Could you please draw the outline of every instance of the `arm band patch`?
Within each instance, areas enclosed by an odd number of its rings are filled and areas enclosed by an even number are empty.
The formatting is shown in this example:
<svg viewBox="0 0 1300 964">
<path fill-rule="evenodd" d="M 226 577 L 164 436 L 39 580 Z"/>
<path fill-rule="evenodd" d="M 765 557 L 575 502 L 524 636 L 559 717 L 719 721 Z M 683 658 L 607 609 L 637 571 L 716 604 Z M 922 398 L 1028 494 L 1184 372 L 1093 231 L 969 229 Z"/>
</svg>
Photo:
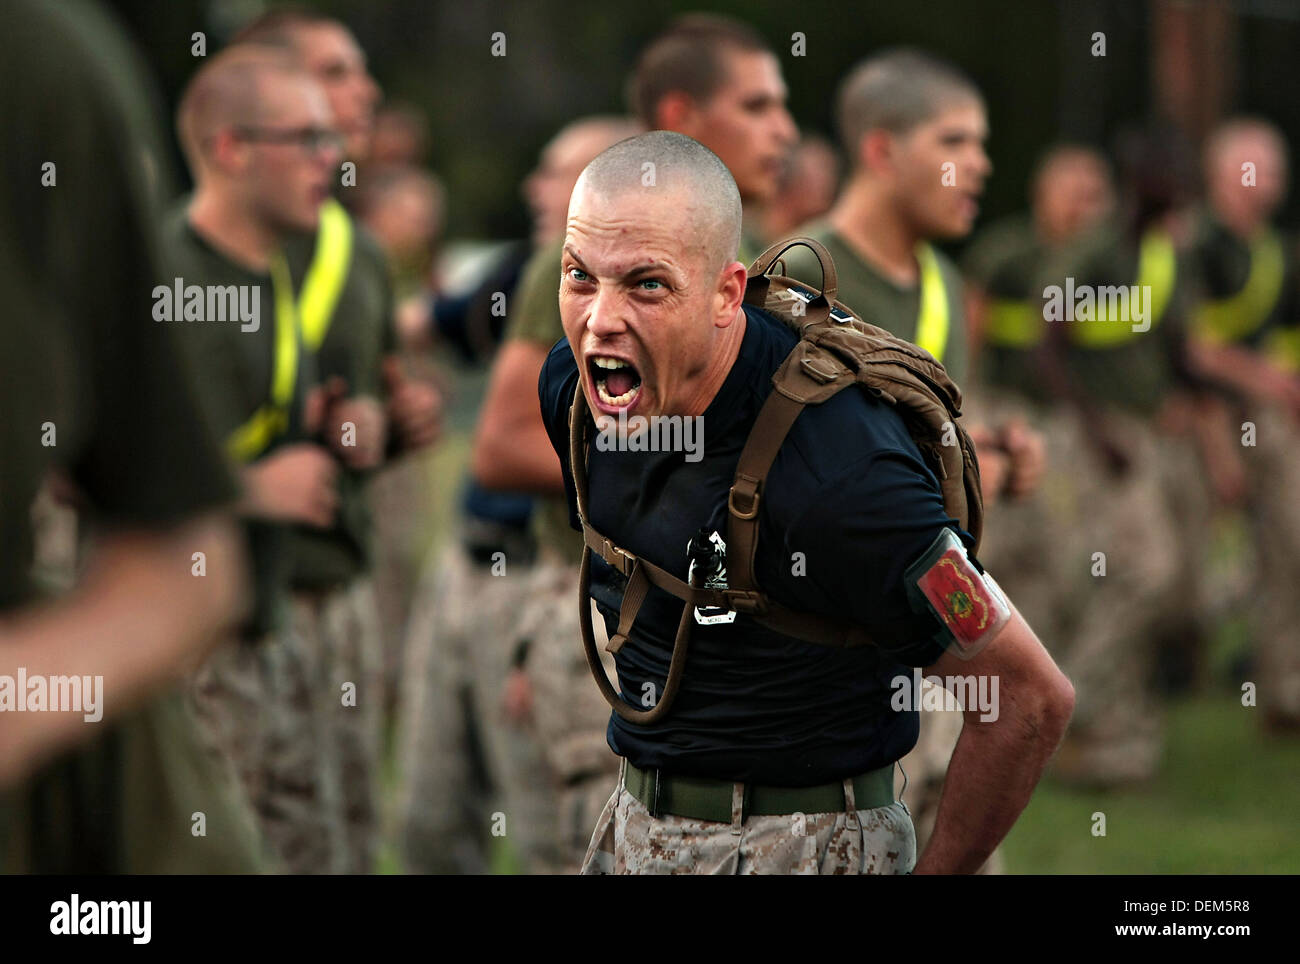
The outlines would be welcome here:
<svg viewBox="0 0 1300 964">
<path fill-rule="evenodd" d="M 980 571 L 971 561 L 963 544 L 951 529 L 945 528 L 928 550 L 906 571 L 905 578 L 909 596 L 922 603 L 943 623 L 945 646 L 964 659 L 972 658 L 997 635 L 1010 619 L 1010 607 L 1004 595 L 991 576 Z"/>
</svg>

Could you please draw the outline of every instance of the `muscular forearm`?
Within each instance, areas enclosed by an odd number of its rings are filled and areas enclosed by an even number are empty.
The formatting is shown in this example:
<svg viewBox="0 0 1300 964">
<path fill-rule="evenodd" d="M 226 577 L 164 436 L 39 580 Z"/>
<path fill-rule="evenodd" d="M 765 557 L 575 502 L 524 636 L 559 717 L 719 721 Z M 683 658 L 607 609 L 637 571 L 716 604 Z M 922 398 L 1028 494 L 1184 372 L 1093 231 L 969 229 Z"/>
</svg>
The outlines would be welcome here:
<svg viewBox="0 0 1300 964">
<path fill-rule="evenodd" d="M 959 678 L 996 681 L 994 700 L 984 710 L 966 705 L 963 728 L 949 765 L 930 842 L 916 865 L 915 873 L 972 873 L 978 870 L 1008 832 L 1028 802 L 1050 758 L 1062 739 L 1074 705 L 1074 690 L 1013 604 L 1010 619 L 1000 634 L 972 659 L 965 662 L 950 650 L 926 671 L 953 687 Z"/>
<path fill-rule="evenodd" d="M 5 713 L 0 719 L 0 787 L 19 779 L 50 753 L 94 732 L 93 728 L 138 702 L 147 693 L 196 665 L 212 643 L 230 630 L 243 613 L 245 597 L 242 549 L 235 528 L 223 517 L 212 516 L 164 534 L 126 533 L 106 537 L 97 549 L 80 588 L 57 602 L 23 611 L 0 625 L 0 673 L 14 677 L 21 666 L 29 679 L 68 676 L 103 678 L 99 704 L 91 715 L 102 713 L 102 719 L 88 722 L 84 712 L 41 712 Z M 195 574 L 195 552 L 204 552 L 202 575 Z"/>
<path fill-rule="evenodd" d="M 950 763 L 939 805 L 934 832 L 925 851 L 918 862 L 915 873 L 975 873 L 1010 830 L 1029 801 L 1043 771 L 1064 734 L 1066 720 L 1043 705 L 1004 707 L 996 723 L 978 723 L 978 713 L 968 715 Z"/>
</svg>

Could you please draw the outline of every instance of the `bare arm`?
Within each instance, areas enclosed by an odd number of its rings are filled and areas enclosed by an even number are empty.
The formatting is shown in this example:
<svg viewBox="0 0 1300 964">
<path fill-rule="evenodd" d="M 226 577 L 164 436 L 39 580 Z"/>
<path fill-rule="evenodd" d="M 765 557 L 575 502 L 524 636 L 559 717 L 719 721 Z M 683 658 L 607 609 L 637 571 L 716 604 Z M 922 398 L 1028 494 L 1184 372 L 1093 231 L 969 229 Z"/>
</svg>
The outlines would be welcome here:
<svg viewBox="0 0 1300 964">
<path fill-rule="evenodd" d="M 504 342 L 494 363 L 487 396 L 476 434 L 473 455 L 473 471 L 479 482 L 488 488 L 528 492 L 544 495 L 564 495 L 562 468 L 545 428 L 537 397 L 537 382 L 550 349 L 542 344 L 515 337 Z"/>
<path fill-rule="evenodd" d="M 1004 630 L 976 657 L 966 662 L 949 651 L 925 672 L 946 678 L 956 676 L 987 676 L 998 681 L 996 720 L 981 721 L 979 708 L 966 707 L 962 732 L 950 762 L 939 805 L 934 832 L 914 873 L 975 873 L 1014 824 L 1028 802 L 1048 762 L 1063 737 L 1074 706 L 1074 690 L 1015 607 Z"/>
<path fill-rule="evenodd" d="M 242 552 L 236 529 L 226 516 L 209 515 L 167 532 L 122 531 L 104 537 L 93 554 L 84 581 L 71 594 L 47 605 L 29 607 L 0 623 L 0 673 L 13 677 L 24 667 L 29 680 L 35 676 L 102 676 L 101 703 L 94 709 L 106 719 L 131 707 L 152 691 L 196 665 L 214 641 L 229 631 L 243 614 L 246 599 Z M 53 752 L 92 734 L 99 722 L 88 722 L 82 712 L 6 712 L 0 719 L 0 787 L 19 780 Z M 193 575 L 192 555 L 204 552 L 205 575 Z"/>
</svg>

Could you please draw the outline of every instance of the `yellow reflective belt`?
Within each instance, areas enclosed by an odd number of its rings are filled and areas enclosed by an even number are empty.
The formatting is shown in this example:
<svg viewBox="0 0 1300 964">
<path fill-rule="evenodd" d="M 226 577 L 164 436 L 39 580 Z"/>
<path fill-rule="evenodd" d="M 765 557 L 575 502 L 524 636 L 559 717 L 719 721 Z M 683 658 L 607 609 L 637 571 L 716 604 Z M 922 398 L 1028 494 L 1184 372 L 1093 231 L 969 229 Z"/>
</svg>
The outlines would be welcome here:
<svg viewBox="0 0 1300 964">
<path fill-rule="evenodd" d="M 1268 230 L 1250 243 L 1250 266 L 1247 278 L 1241 289 L 1234 295 L 1224 299 L 1208 300 L 1199 309 L 1196 316 L 1196 334 L 1213 343 L 1227 343 L 1241 340 L 1258 330 L 1273 309 L 1281 292 L 1285 270 L 1282 242 L 1274 232 Z"/>
<path fill-rule="evenodd" d="M 261 406 L 250 419 L 230 434 L 226 442 L 227 453 L 238 462 L 247 462 L 261 454 L 278 435 L 287 429 L 298 369 L 298 332 L 291 277 L 283 255 L 277 252 L 271 259 L 270 270 L 274 296 L 275 332 L 275 352 L 269 402 Z"/>
<path fill-rule="evenodd" d="M 1150 230 L 1143 237 L 1140 246 L 1137 285 L 1140 292 L 1147 287 L 1151 290 L 1149 331 L 1161 320 L 1173 294 L 1177 271 L 1176 254 L 1172 239 L 1163 230 Z M 1097 297 L 1092 321 L 1072 321 L 1070 330 L 1073 341 L 1079 345 L 1090 349 L 1116 347 L 1129 341 L 1143 332 L 1133 330 L 1133 321 L 1109 318 L 1101 299 Z"/>
<path fill-rule="evenodd" d="M 333 314 L 347 277 L 353 242 L 353 226 L 349 215 L 337 200 L 330 198 L 321 205 L 316 245 L 312 260 L 304 279 L 298 307 L 304 346 L 310 351 L 318 351 L 329 329 Z"/>
<path fill-rule="evenodd" d="M 1283 368 L 1296 374 L 1300 374 L 1300 327 L 1275 329 L 1268 337 L 1265 346 L 1266 353 Z"/>
<path fill-rule="evenodd" d="M 1015 348 L 1028 348 L 1040 343 L 1043 333 L 1042 313 L 1034 311 L 1030 302 L 1011 299 L 992 299 L 989 304 L 986 340 L 988 344 L 1000 347 Z"/>
<path fill-rule="evenodd" d="M 942 362 L 949 334 L 949 303 L 938 261 L 934 249 L 928 244 L 923 243 L 917 247 L 916 255 L 920 266 L 920 304 L 915 336 L 915 343 L 926 350 L 937 360 Z"/>
</svg>

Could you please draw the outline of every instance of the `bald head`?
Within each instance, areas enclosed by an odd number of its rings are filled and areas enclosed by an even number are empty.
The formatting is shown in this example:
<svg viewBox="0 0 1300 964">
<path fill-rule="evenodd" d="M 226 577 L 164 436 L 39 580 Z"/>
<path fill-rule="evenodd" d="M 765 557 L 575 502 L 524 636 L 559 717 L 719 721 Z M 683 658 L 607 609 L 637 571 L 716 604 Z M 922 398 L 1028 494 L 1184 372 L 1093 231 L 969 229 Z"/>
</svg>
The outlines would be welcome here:
<svg viewBox="0 0 1300 964">
<path fill-rule="evenodd" d="M 1031 182 L 1031 202 L 1037 229 L 1042 239 L 1050 244 L 1060 244 L 1086 230 L 1109 213 L 1114 203 L 1113 181 L 1107 161 L 1100 152 L 1088 146 L 1064 143 L 1049 148 L 1038 161 Z"/>
<path fill-rule="evenodd" d="M 1205 144 L 1204 165 L 1207 198 L 1220 221 L 1244 236 L 1248 236 L 1273 217 L 1285 198 L 1289 179 L 1289 161 L 1286 141 L 1276 126 L 1260 117 L 1239 117 L 1228 121 L 1215 130 Z"/>
<path fill-rule="evenodd" d="M 205 62 L 190 81 L 182 95 L 177 114 L 177 128 L 183 150 L 196 177 L 206 169 L 205 157 L 209 141 L 225 128 L 261 125 L 275 113 L 277 92 L 286 84 L 314 85 L 312 78 L 291 55 L 271 48 L 249 45 L 228 48 Z"/>
<path fill-rule="evenodd" d="M 644 129 L 635 119 L 614 115 L 597 115 L 573 121 L 558 132 L 542 150 L 537 167 L 530 173 L 524 184 L 524 193 L 534 217 L 534 242 L 540 246 L 562 236 L 569 203 L 576 181 L 583 170 L 597 155 L 618 142 L 641 133 Z"/>
<path fill-rule="evenodd" d="M 690 239 L 704 251 L 712 268 L 720 269 L 736 259 L 741 234 L 742 206 L 739 191 L 728 169 L 714 153 L 690 137 L 670 131 L 653 131 L 622 141 L 600 154 L 585 169 L 574 192 L 575 203 L 584 190 L 611 201 L 633 193 L 643 197 L 660 197 L 665 207 L 685 214 Z"/>
</svg>

